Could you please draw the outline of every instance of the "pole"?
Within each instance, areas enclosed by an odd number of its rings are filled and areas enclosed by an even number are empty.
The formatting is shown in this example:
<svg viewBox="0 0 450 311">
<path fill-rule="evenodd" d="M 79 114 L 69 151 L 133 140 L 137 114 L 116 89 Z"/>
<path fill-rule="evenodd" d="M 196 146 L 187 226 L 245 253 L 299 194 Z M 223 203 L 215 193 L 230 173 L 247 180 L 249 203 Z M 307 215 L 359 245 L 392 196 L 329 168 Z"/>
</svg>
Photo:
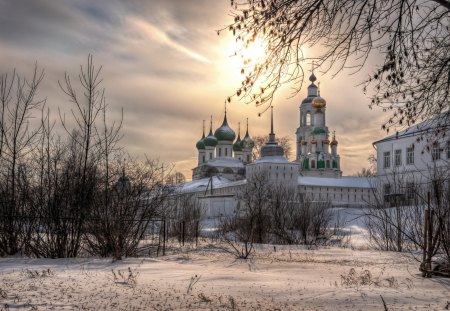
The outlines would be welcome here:
<svg viewBox="0 0 450 311">
<path fill-rule="evenodd" d="M 432 211 L 430 207 L 429 212 L 429 216 L 428 235 L 428 252 L 427 265 L 428 277 L 432 277 L 431 276 L 432 269 L 431 264 L 433 253 L 433 209 Z"/>
<path fill-rule="evenodd" d="M 185 222 L 183 219 L 182 226 L 182 244 L 184 247 L 185 241 Z"/>
<path fill-rule="evenodd" d="M 198 243 L 199 229 L 199 221 L 196 221 L 196 247 L 198 247 Z"/>
<path fill-rule="evenodd" d="M 167 220 L 163 219 L 163 256 L 165 256 L 165 252 L 166 238 L 166 221 Z"/>
</svg>

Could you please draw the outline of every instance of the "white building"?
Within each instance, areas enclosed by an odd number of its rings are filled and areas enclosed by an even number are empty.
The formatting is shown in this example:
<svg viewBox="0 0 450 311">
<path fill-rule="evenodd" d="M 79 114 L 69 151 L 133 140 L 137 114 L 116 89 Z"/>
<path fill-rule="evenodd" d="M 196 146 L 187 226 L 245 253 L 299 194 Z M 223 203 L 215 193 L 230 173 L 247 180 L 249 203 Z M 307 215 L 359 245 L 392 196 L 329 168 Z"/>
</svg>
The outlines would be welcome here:
<svg viewBox="0 0 450 311">
<path fill-rule="evenodd" d="M 193 181 L 180 185 L 177 191 L 193 193 L 204 205 L 207 217 L 219 217 L 233 214 L 240 206 L 237 194 L 256 173 L 264 172 L 271 183 L 279 183 L 296 188 L 303 197 L 313 201 L 328 201 L 335 207 L 364 207 L 373 200 L 374 181 L 365 177 L 343 177 L 340 168 L 340 158 L 337 152 L 338 143 L 334 134 L 330 142 L 325 116 L 326 108 L 326 101 L 320 97 L 318 88 L 314 83 L 316 78 L 313 73 L 310 78 L 311 84 L 308 88 L 307 98 L 303 100 L 300 106 L 300 115 L 299 126 L 296 132 L 297 149 L 295 161 L 290 161 L 285 157 L 283 148 L 276 143 L 273 127 L 273 109 L 271 113 L 271 127 L 268 143 L 261 147 L 261 157 L 253 161 L 252 157 L 253 141 L 248 133 L 248 120 L 246 136 L 241 141 L 239 132 L 237 139 L 234 130 L 229 126 L 226 111 L 222 125 L 213 133 L 211 121 L 208 137 L 204 133 L 196 146 L 198 150 L 198 166 L 193 169 Z"/>
<path fill-rule="evenodd" d="M 393 194 L 404 195 L 406 200 L 411 200 L 418 188 L 425 190 L 435 181 L 448 182 L 449 178 L 450 150 L 450 129 L 436 124 L 435 120 L 427 120 L 388 137 L 380 140 L 373 143 L 377 156 L 377 176 L 381 186 L 384 195 L 391 195 Z M 441 133 L 436 135 L 438 129 Z"/>
<path fill-rule="evenodd" d="M 305 176 L 330 177 L 341 177 L 342 173 L 340 169 L 340 158 L 337 152 L 337 147 L 338 143 L 334 134 L 332 140 L 329 139 L 329 130 L 326 124 L 326 100 L 320 96 L 318 88 L 314 83 L 317 79 L 313 72 L 309 79 L 312 83 L 308 86 L 307 97 L 302 102 L 300 106 L 300 123 L 296 132 L 297 142 L 296 162 L 300 163 L 300 175 Z"/>
</svg>

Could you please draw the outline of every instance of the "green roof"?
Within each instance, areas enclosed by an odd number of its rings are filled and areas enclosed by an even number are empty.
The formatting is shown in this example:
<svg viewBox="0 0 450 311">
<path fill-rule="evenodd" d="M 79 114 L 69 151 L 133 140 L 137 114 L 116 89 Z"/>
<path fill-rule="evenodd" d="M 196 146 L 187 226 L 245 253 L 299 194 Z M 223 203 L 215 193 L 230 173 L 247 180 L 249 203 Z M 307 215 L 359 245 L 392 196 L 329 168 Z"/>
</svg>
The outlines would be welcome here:
<svg viewBox="0 0 450 311">
<path fill-rule="evenodd" d="M 198 150 L 202 150 L 205 149 L 205 145 L 203 141 L 205 139 L 201 139 L 196 143 L 196 147 Z"/>
<path fill-rule="evenodd" d="M 327 134 L 328 133 L 326 129 L 319 127 L 317 127 L 313 129 L 311 133 L 313 135 Z"/>
</svg>

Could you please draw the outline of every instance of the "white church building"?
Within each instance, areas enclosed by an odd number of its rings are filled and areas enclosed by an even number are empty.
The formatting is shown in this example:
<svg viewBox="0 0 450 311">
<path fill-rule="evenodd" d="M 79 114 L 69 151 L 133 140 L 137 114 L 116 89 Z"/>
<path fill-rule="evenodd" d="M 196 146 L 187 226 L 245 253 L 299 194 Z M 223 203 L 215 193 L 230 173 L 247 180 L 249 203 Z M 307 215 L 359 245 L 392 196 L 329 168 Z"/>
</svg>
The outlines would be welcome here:
<svg viewBox="0 0 450 311">
<path fill-rule="evenodd" d="M 192 181 L 178 185 L 177 193 L 190 193 L 196 196 L 203 204 L 206 210 L 206 216 L 211 218 L 234 214 L 241 205 L 236 195 L 246 185 L 247 179 L 252 178 L 253 174 L 264 171 L 271 182 L 279 182 L 296 188 L 300 194 L 312 201 L 326 201 L 331 203 L 333 207 L 363 207 L 372 201 L 374 181 L 366 177 L 343 176 L 338 151 L 338 142 L 334 134 L 330 137 L 330 132 L 326 124 L 327 101 L 321 97 L 316 83 L 317 77 L 312 73 L 309 79 L 311 83 L 308 88 L 307 96 L 301 103 L 299 109 L 299 126 L 296 131 L 296 157 L 294 161 L 290 161 L 285 157 L 283 148 L 276 142 L 274 128 L 273 107 L 271 107 L 271 123 L 268 143 L 261 147 L 261 156 L 257 159 L 252 158 L 254 143 L 249 133 L 248 119 L 245 136 L 241 139 L 239 128 L 237 137 L 229 122 L 226 109 L 222 125 L 213 131 L 212 117 L 207 136 L 204 125 L 203 134 L 196 146 L 198 153 L 198 164 L 193 170 Z"/>
<path fill-rule="evenodd" d="M 406 204 L 411 204 L 419 198 L 415 195 L 419 190 L 424 191 L 429 191 L 432 187 L 433 183 L 437 182 L 443 186 L 450 188 L 450 128 L 446 125 L 441 125 L 439 120 L 444 119 L 449 117 L 449 111 L 446 115 L 442 115 L 438 117 L 421 122 L 395 134 L 386 137 L 373 143 L 377 157 L 377 178 L 383 195 L 393 195 L 402 196 L 402 200 L 406 200 Z"/>
</svg>

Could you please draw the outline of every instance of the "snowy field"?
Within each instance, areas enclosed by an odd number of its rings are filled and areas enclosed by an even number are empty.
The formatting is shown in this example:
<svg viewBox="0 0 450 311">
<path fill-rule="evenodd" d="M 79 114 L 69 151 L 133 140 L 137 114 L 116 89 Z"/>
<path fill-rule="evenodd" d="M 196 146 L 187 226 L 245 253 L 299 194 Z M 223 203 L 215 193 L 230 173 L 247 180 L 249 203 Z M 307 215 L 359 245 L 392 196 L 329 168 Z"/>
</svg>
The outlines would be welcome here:
<svg viewBox="0 0 450 311">
<path fill-rule="evenodd" d="M 139 258 L 113 262 L 109 259 L 59 259 L 55 260 L 43 259 L 0 258 L 0 310 L 384 310 L 382 296 L 389 310 L 444 310 L 450 301 L 450 280 L 437 278 L 427 279 L 420 277 L 417 262 L 407 255 L 330 247 L 311 250 L 287 246 L 274 248 L 268 245 L 257 250 L 255 258 L 251 260 L 236 260 L 233 255 L 204 243 L 196 250 L 185 250 L 180 254 L 156 258 Z"/>
</svg>

